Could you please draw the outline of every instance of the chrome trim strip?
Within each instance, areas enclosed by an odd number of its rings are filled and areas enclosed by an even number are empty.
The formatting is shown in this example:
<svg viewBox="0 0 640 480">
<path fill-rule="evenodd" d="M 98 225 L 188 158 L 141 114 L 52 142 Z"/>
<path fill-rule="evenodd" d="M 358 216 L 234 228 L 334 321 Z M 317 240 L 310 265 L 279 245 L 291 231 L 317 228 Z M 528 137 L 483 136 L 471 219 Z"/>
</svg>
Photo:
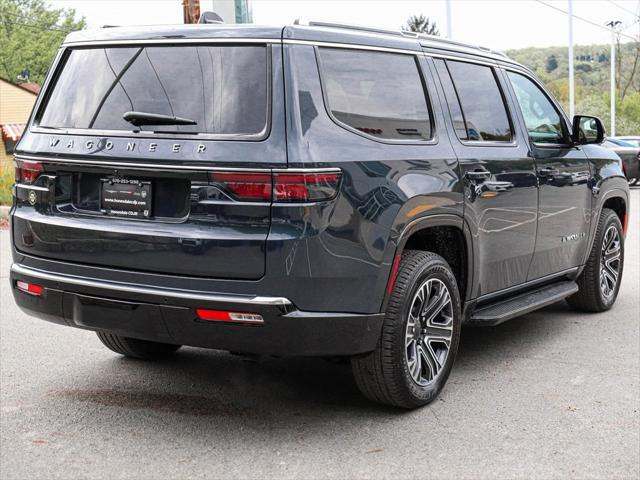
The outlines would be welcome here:
<svg viewBox="0 0 640 480">
<path fill-rule="evenodd" d="M 227 43 L 281 43 L 281 38 L 259 38 L 237 37 L 218 37 L 214 38 L 170 38 L 148 39 L 111 40 L 92 40 L 63 43 L 61 47 L 90 46 L 119 45 L 165 44 L 175 44 L 179 43 L 192 44 Z"/>
<path fill-rule="evenodd" d="M 120 283 L 99 281 L 85 278 L 46 272 L 14 263 L 11 267 L 11 273 L 23 275 L 38 279 L 65 284 L 122 292 L 167 297 L 188 300 L 218 302 L 234 305 L 238 304 L 256 306 L 291 306 L 293 302 L 283 297 L 278 297 L 227 295 L 187 292 L 149 287 L 128 285 Z"/>
<path fill-rule="evenodd" d="M 184 170 L 197 171 L 225 171 L 262 172 L 269 172 L 271 168 L 246 168 L 242 167 L 238 168 L 230 167 L 215 167 L 204 165 L 200 166 L 192 165 L 161 164 L 153 163 L 122 162 L 103 160 L 91 160 L 71 159 L 51 157 L 43 157 L 19 154 L 15 154 L 13 158 L 35 161 L 59 164 L 78 164 L 99 167 L 112 167 L 138 169 Z"/>
<path fill-rule="evenodd" d="M 483 56 L 477 53 L 451 50 L 453 54 L 444 54 L 426 51 L 425 48 L 439 48 L 437 47 L 430 47 L 420 44 L 420 49 L 413 50 L 390 47 L 380 47 L 376 46 L 346 43 L 328 42 L 306 40 L 284 39 L 281 43 L 286 44 L 312 45 L 311 46 L 338 48 L 366 50 L 396 53 L 402 53 L 414 55 L 422 55 L 428 57 L 465 61 L 494 67 L 503 63 L 512 64 L 516 67 L 525 68 L 508 57 L 498 58 Z M 471 58 L 475 55 L 482 58 Z"/>
<path fill-rule="evenodd" d="M 382 47 L 366 45 L 346 43 L 328 42 L 304 40 L 285 39 L 281 41 L 283 44 L 306 45 L 322 47 L 339 48 L 376 51 L 396 53 L 402 53 L 415 55 L 424 53 L 421 48 L 415 50 L 395 48 L 393 47 Z"/>
<path fill-rule="evenodd" d="M 472 58 L 463 55 L 472 55 L 471 53 L 460 52 L 462 55 L 458 56 L 428 52 L 424 52 L 424 56 L 425 55 L 429 57 L 442 59 L 456 61 L 460 61 L 464 62 L 477 64 L 494 67 L 498 66 L 498 61 L 490 58 L 485 57 L 481 59 Z"/>
<path fill-rule="evenodd" d="M 342 170 L 338 167 L 316 168 L 284 168 L 280 167 L 268 168 L 233 167 L 234 166 L 217 167 L 206 165 L 199 166 L 193 165 L 157 164 L 150 163 L 118 162 L 103 160 L 91 160 L 71 159 L 17 154 L 13 156 L 17 160 L 25 160 L 65 165 L 68 164 L 78 164 L 97 167 L 113 167 L 137 169 L 147 169 L 151 168 L 156 169 L 170 170 L 212 171 L 221 171 L 269 173 L 318 173 L 339 172 Z"/>
<path fill-rule="evenodd" d="M 28 190 L 39 191 L 45 193 L 49 193 L 49 188 L 40 186 L 25 184 L 16 183 L 15 185 L 14 185 L 16 189 L 25 190 L 30 191 Z"/>
</svg>

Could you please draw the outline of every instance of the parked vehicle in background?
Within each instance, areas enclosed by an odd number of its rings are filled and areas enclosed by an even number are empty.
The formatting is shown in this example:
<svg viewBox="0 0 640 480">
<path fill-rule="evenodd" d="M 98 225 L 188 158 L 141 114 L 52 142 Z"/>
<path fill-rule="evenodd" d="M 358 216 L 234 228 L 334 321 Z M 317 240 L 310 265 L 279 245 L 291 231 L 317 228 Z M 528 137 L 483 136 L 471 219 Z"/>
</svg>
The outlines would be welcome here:
<svg viewBox="0 0 640 480">
<path fill-rule="evenodd" d="M 358 388 L 373 401 L 412 409 L 432 401 L 443 387 L 453 366 L 463 322 L 489 327 L 564 299 L 576 309 L 599 313 L 614 306 L 622 278 L 629 194 L 620 159 L 613 151 L 601 147 L 605 129 L 596 117 L 576 116 L 572 123 L 540 81 L 526 68 L 497 52 L 431 37 L 318 23 L 275 27 L 214 25 L 138 28 L 111 28 L 70 34 L 58 54 L 17 151 L 15 197 L 11 217 L 13 257 L 10 279 L 16 303 L 29 314 L 60 324 L 96 331 L 106 348 L 130 357 L 152 359 L 168 355 L 186 345 L 265 355 L 349 356 Z"/>
<path fill-rule="evenodd" d="M 618 140 L 626 143 L 631 145 L 632 146 L 640 148 L 640 136 L 618 136 L 614 137 L 607 137 L 611 140 L 614 141 Z"/>
<path fill-rule="evenodd" d="M 628 137 L 632 139 L 630 141 L 617 137 L 607 137 L 602 145 L 616 152 L 623 162 L 623 170 L 628 181 L 629 185 L 635 185 L 640 178 L 640 148 L 632 143 L 636 137 Z"/>
</svg>

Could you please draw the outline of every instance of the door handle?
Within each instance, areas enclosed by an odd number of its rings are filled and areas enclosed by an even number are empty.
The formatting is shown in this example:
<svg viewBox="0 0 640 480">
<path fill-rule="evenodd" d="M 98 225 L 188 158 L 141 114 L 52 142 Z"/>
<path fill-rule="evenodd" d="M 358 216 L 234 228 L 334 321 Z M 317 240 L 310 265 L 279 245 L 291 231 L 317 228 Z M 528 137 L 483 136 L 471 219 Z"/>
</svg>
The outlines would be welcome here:
<svg viewBox="0 0 640 480">
<path fill-rule="evenodd" d="M 465 175 L 469 180 L 473 182 L 476 181 L 483 181 L 491 177 L 491 172 L 490 172 L 486 170 L 476 170 L 474 171 L 467 171 Z"/>
</svg>

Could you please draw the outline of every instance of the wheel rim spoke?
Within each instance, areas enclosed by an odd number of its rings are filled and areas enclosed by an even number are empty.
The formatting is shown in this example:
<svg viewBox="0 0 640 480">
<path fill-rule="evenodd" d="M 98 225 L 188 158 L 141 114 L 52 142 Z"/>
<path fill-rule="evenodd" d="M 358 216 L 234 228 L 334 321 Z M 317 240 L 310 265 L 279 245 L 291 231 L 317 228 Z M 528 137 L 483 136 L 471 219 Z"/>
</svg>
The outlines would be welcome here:
<svg viewBox="0 0 640 480">
<path fill-rule="evenodd" d="M 604 235 L 601 250 L 600 281 L 601 292 L 606 298 L 610 298 L 615 292 L 619 279 L 621 263 L 621 256 L 622 250 L 620 236 L 617 228 L 613 224 L 607 228 Z"/>
<path fill-rule="evenodd" d="M 449 290 L 442 280 L 432 278 L 426 281 L 417 289 L 411 304 L 407 320 L 405 333 L 406 359 L 408 370 L 415 382 L 421 385 L 426 385 L 436 380 L 446 363 L 453 336 L 453 308 L 451 295 Z"/>
</svg>

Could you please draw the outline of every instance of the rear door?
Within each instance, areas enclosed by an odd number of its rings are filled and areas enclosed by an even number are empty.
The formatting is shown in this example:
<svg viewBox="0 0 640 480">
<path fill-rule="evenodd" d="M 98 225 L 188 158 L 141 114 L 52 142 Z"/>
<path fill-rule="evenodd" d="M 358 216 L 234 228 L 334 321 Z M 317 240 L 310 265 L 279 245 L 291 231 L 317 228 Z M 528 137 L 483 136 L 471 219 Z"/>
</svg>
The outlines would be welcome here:
<svg viewBox="0 0 640 480">
<path fill-rule="evenodd" d="M 523 73 L 507 70 L 506 75 L 509 80 L 520 109 L 522 121 L 528 133 L 532 153 L 535 160 L 539 184 L 539 211 L 536 246 L 534 255 L 528 275 L 530 281 L 581 265 L 584 260 L 589 240 L 590 217 L 592 196 L 590 185 L 591 174 L 588 160 L 581 147 L 570 145 L 569 130 L 562 113 L 538 83 Z"/>
<path fill-rule="evenodd" d="M 465 198 L 464 216 L 475 239 L 478 266 L 475 296 L 485 295 L 525 282 L 530 262 L 534 251 L 538 194 L 533 160 L 528 154 L 527 139 L 522 139 L 514 125 L 513 116 L 507 107 L 502 83 L 494 65 L 454 60 L 434 59 L 451 115 L 450 132 L 460 166 L 460 175 L 464 178 Z"/>
<path fill-rule="evenodd" d="M 174 42 L 166 45 L 150 42 L 74 47 L 65 49 L 38 106 L 33 120 L 16 153 L 22 177 L 18 183 L 18 201 L 13 221 L 13 238 L 18 251 L 26 254 L 82 264 L 178 275 L 238 279 L 258 279 L 265 271 L 265 243 L 270 226 L 271 168 L 286 166 L 281 48 L 279 40 L 268 44 L 258 43 Z"/>
</svg>

